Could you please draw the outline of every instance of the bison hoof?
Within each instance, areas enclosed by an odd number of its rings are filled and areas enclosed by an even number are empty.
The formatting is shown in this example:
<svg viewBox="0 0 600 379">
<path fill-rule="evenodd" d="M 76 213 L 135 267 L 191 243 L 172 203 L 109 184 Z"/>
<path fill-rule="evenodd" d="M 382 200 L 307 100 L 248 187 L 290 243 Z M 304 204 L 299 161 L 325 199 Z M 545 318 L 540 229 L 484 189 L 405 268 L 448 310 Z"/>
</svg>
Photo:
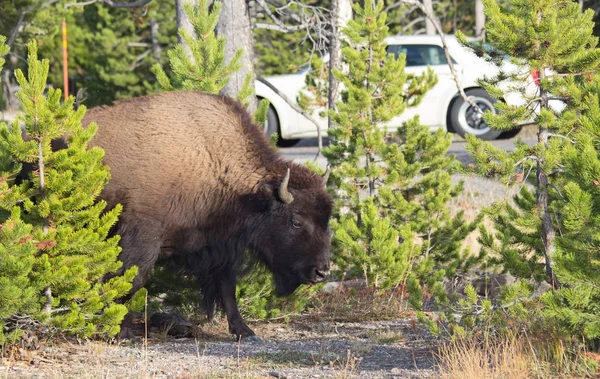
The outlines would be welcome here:
<svg viewBox="0 0 600 379">
<path fill-rule="evenodd" d="M 135 336 L 133 332 L 133 328 L 129 326 L 125 326 L 125 327 L 122 326 L 119 334 L 118 339 L 122 341 L 127 340 L 132 340 L 136 337 Z"/>
<path fill-rule="evenodd" d="M 132 314 L 128 313 L 123 319 L 120 327 L 120 331 L 118 336 L 118 340 L 133 340 L 135 337 L 133 327 L 133 318 Z"/>
<path fill-rule="evenodd" d="M 242 323 L 237 323 L 232 325 L 231 324 L 229 329 L 230 333 L 235 334 L 237 338 L 238 341 L 243 340 L 241 339 L 247 340 L 252 337 L 257 338 L 254 333 L 245 323 L 241 322 Z"/>
</svg>

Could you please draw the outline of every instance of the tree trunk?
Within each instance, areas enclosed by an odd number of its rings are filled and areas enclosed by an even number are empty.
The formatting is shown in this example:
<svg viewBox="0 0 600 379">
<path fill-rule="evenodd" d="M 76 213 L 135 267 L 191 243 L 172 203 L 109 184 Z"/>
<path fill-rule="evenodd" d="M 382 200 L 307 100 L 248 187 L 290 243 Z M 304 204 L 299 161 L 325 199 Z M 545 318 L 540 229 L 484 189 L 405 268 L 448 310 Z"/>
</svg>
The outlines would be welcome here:
<svg viewBox="0 0 600 379">
<path fill-rule="evenodd" d="M 183 39 L 179 35 L 179 30 L 184 29 L 188 35 L 193 36 L 195 35 L 194 28 L 186 14 L 183 5 L 189 3 L 196 7 L 198 4 L 197 0 L 176 0 L 176 16 L 178 35 L 178 43 L 183 44 L 185 52 L 192 61 L 193 59 L 191 52 L 188 46 L 184 44 L 184 43 Z"/>
<path fill-rule="evenodd" d="M 428 18 L 426 18 L 426 34 L 429 35 L 434 35 L 436 34 L 436 30 L 434 25 L 432 21 Z M 435 16 L 433 10 L 433 1 L 431 0 L 423 0 L 423 4 L 426 9 L 430 15 Z"/>
<path fill-rule="evenodd" d="M 553 226 L 549 207 L 548 206 L 548 188 L 549 186 L 548 177 L 543 167 L 545 156 L 538 157 L 536 173 L 537 185 L 537 198 L 536 207 L 540 212 L 542 224 L 541 227 L 541 234 L 543 254 L 545 259 L 545 268 L 547 280 L 555 289 L 560 286 L 553 271 L 552 265 L 555 249 L 555 231 Z M 538 143 L 548 146 L 549 130 L 545 127 L 540 127 L 538 133 Z M 541 108 L 549 109 L 548 94 L 546 88 L 540 87 Z M 540 80 L 544 80 L 545 70 L 543 67 L 540 71 Z"/>
<path fill-rule="evenodd" d="M 2 100 L 6 103 L 4 104 L 6 112 L 12 113 L 16 112 L 20 109 L 19 100 L 16 98 L 17 86 L 13 73 L 13 67 L 17 67 L 17 58 L 13 55 L 6 57 L 7 61 L 2 71 L 1 85 L 2 95 Z"/>
<path fill-rule="evenodd" d="M 223 89 L 221 93 L 235 98 L 243 85 L 247 75 L 250 74 L 252 78 L 250 82 L 254 83 L 255 79 L 254 74 L 254 63 L 253 38 L 249 10 L 245 0 L 223 0 L 222 10 L 216 32 L 217 34 L 226 38 L 225 55 L 226 62 L 230 61 L 233 57 L 236 51 L 241 48 L 244 52 L 241 59 L 242 66 L 240 70 L 232 74 L 228 83 Z M 257 105 L 255 97 L 251 97 L 248 108 L 249 112 L 254 113 L 256 109 Z"/>
<path fill-rule="evenodd" d="M 484 8 L 482 0 L 475 0 L 475 38 L 483 38 L 485 30 L 485 19 Z"/>
<path fill-rule="evenodd" d="M 330 42 L 329 78 L 328 95 L 328 105 L 329 109 L 335 109 L 335 104 L 338 94 L 338 89 L 339 83 L 333 74 L 333 69 L 341 69 L 341 47 L 340 38 L 342 29 L 346 26 L 348 22 L 352 17 L 352 0 L 332 0 L 332 36 Z M 331 117 L 328 117 L 328 129 L 333 127 Z"/>
<path fill-rule="evenodd" d="M 154 17 L 150 20 L 151 32 L 151 36 L 152 52 L 154 57 L 157 62 L 161 62 L 160 61 L 161 48 L 158 40 L 159 30 L 159 25 L 155 18 Z"/>
</svg>

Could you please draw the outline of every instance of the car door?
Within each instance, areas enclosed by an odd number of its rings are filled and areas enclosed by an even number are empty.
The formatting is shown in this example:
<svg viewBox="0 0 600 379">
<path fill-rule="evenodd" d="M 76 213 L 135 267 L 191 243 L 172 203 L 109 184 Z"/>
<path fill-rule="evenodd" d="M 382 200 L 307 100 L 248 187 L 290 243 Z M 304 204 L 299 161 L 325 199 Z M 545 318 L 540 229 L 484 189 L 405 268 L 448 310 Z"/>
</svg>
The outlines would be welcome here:
<svg viewBox="0 0 600 379">
<path fill-rule="evenodd" d="M 435 44 L 424 44 L 426 43 L 414 44 L 403 43 L 401 44 L 391 44 L 387 46 L 387 50 L 388 54 L 394 54 L 397 59 L 402 53 L 406 54 L 406 62 L 405 73 L 419 75 L 427 71 L 427 67 L 431 67 L 437 76 L 438 80 L 437 84 L 425 94 L 420 104 L 415 107 L 410 107 L 406 109 L 402 115 L 393 119 L 388 125 L 392 127 L 400 125 L 402 121 L 407 120 L 418 114 L 422 124 L 434 128 L 445 126 L 445 122 L 447 109 L 446 109 L 448 94 L 452 92 L 452 87 L 456 88 L 455 84 L 442 47 Z M 453 58 L 452 62 L 460 77 L 461 68 Z"/>
</svg>

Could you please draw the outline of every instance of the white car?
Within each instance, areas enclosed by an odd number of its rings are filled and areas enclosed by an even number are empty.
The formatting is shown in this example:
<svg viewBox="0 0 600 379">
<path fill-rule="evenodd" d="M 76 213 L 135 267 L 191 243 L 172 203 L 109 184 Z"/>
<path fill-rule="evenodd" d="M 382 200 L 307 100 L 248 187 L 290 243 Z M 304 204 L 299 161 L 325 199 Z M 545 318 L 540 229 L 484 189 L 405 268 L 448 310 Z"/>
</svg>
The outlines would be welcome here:
<svg viewBox="0 0 600 379">
<path fill-rule="evenodd" d="M 408 108 L 399 116 L 382 126 L 392 131 L 404 121 L 418 115 L 422 124 L 430 127 L 432 131 L 439 128 L 462 135 L 473 134 L 482 139 L 489 140 L 499 137 L 502 132 L 490 128 L 473 108 L 460 97 L 444 53 L 440 36 L 417 35 L 419 36 L 391 36 L 386 39 L 388 53 L 398 56 L 401 52 L 406 54 L 406 72 L 420 74 L 430 66 L 438 76 L 438 82 L 424 97 L 419 105 Z M 267 98 L 271 104 L 264 130 L 268 135 L 278 133 L 280 140 L 280 146 L 291 146 L 301 138 L 317 138 L 317 128 L 311 121 L 296 111 L 263 82 L 256 81 L 255 91 L 258 98 Z M 467 96 L 471 96 L 479 107 L 484 111 L 488 109 L 495 111 L 493 98 L 477 84 L 477 80 L 486 76 L 490 77 L 498 73 L 498 68 L 464 48 L 453 35 L 447 35 L 445 39 L 454 67 L 457 72 L 459 81 Z M 305 85 L 305 79 L 308 69 L 304 69 L 298 73 L 265 77 L 265 79 L 294 102 Z M 501 100 L 510 105 L 522 105 L 526 102 L 519 92 L 510 92 Z M 317 109 L 312 115 L 319 123 L 323 136 L 327 135 L 327 119 L 319 116 Z M 531 77 L 526 84 L 526 91 L 533 94 L 537 89 L 535 78 Z"/>
</svg>

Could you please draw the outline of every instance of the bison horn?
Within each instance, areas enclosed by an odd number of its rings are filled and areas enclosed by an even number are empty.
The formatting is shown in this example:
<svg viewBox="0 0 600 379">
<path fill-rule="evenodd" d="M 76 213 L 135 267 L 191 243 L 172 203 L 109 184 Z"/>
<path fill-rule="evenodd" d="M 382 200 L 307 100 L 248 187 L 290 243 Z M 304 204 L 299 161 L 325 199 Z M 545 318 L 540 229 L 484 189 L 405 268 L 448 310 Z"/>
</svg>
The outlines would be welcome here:
<svg viewBox="0 0 600 379">
<path fill-rule="evenodd" d="M 329 165 L 328 164 L 325 172 L 322 177 L 324 187 L 325 185 L 326 187 L 329 176 L 331 170 Z"/>
<path fill-rule="evenodd" d="M 282 202 L 286 204 L 290 204 L 294 199 L 292 195 L 288 190 L 288 185 L 290 177 L 290 170 L 291 169 L 287 168 L 287 171 L 281 183 L 279 190 L 279 197 Z"/>
</svg>

